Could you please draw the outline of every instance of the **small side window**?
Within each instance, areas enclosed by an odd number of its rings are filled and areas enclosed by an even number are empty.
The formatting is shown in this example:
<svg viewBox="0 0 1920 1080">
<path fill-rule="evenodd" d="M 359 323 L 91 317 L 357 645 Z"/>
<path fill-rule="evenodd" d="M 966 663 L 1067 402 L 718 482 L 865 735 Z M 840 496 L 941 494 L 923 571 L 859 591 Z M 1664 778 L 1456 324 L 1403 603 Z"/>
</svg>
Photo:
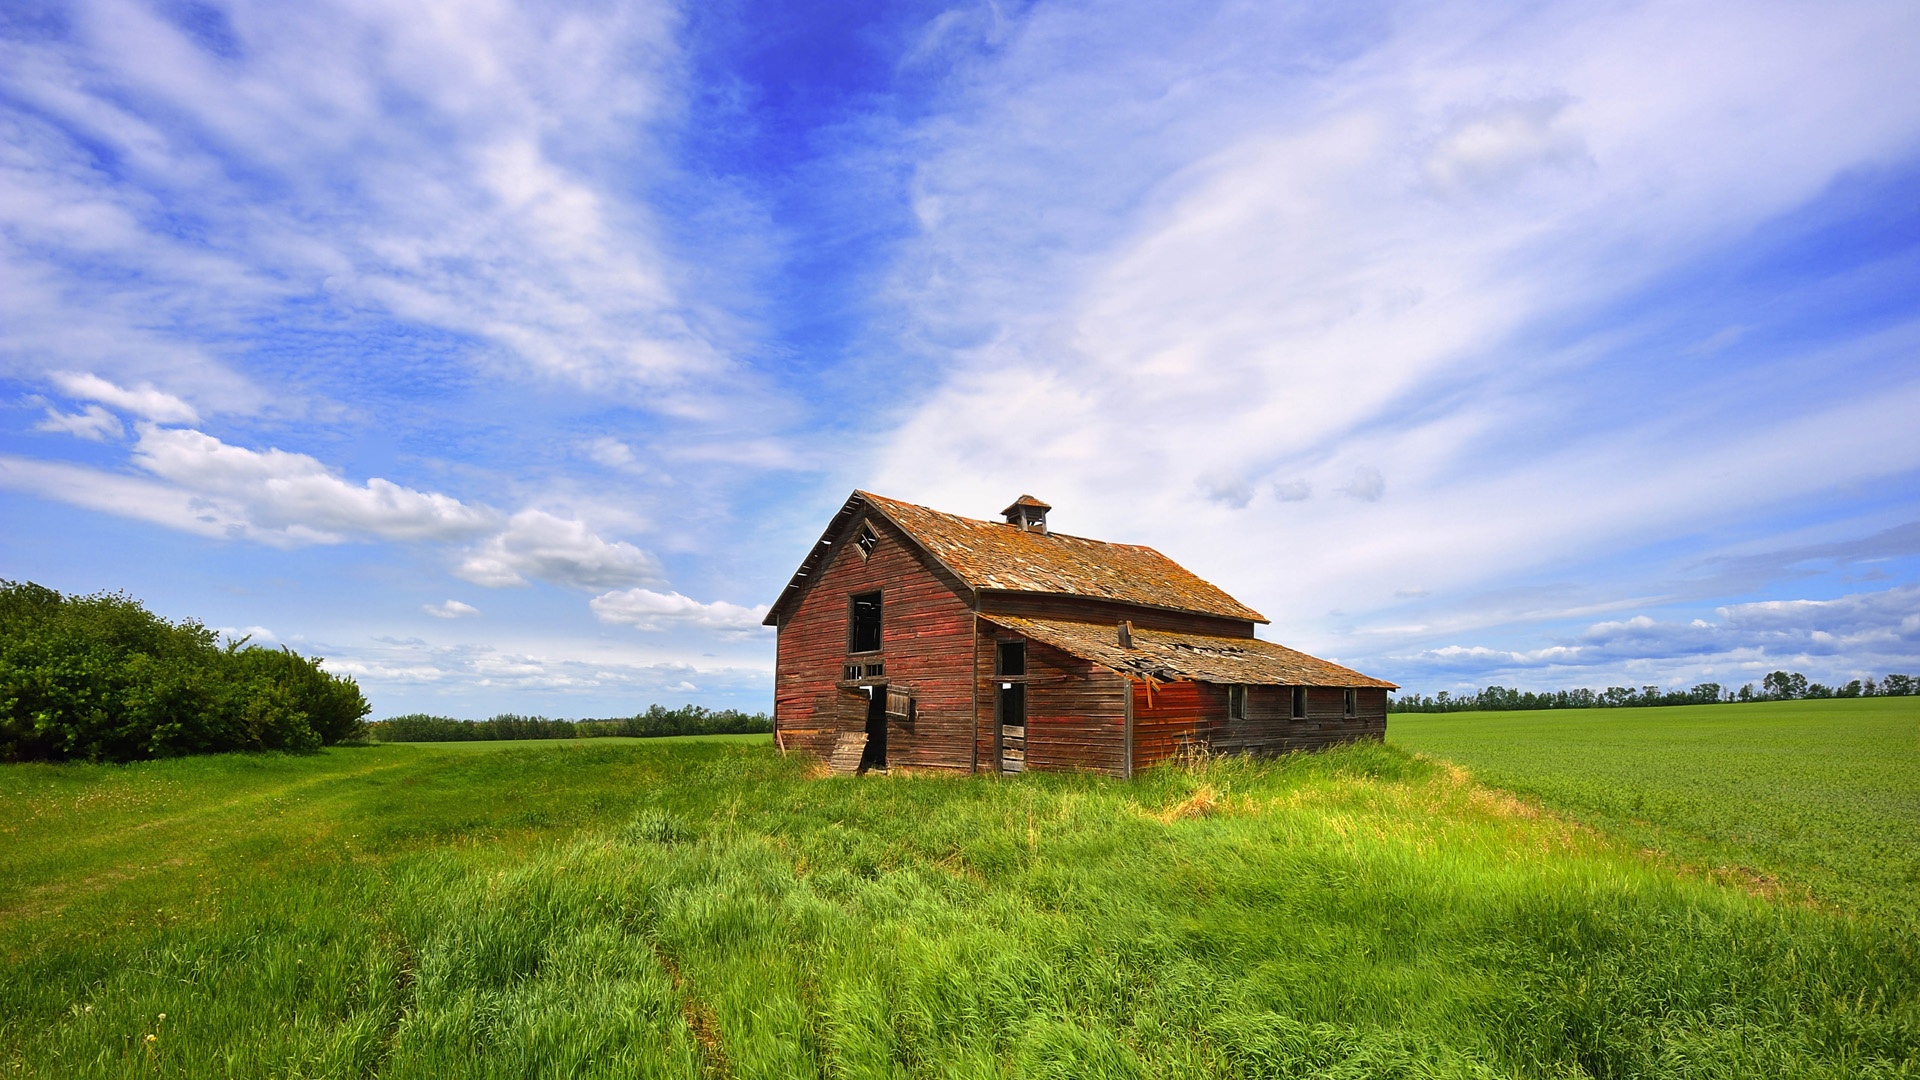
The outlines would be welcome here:
<svg viewBox="0 0 1920 1080">
<path fill-rule="evenodd" d="M 1345 716 L 1353 717 L 1357 714 L 1356 690 L 1352 689 L 1345 689 L 1343 703 Z"/>
<path fill-rule="evenodd" d="M 1231 720 L 1245 720 L 1247 716 L 1247 686 L 1235 684 L 1228 687 L 1228 715 Z"/>
<path fill-rule="evenodd" d="M 1303 686 L 1292 687 L 1291 702 L 1291 710 L 1290 714 L 1292 719 L 1305 719 L 1307 714 L 1307 688 Z"/>
</svg>

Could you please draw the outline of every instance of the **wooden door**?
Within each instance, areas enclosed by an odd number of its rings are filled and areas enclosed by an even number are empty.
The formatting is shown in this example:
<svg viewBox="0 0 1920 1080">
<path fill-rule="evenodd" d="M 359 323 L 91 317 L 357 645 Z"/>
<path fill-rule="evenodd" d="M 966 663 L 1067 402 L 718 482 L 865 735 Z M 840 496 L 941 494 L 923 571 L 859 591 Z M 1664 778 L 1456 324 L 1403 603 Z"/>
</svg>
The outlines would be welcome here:
<svg viewBox="0 0 1920 1080">
<path fill-rule="evenodd" d="M 999 683 L 997 711 L 1000 749 L 1000 768 L 1003 773 L 1022 773 L 1026 767 L 1027 721 L 1024 683 Z"/>
</svg>

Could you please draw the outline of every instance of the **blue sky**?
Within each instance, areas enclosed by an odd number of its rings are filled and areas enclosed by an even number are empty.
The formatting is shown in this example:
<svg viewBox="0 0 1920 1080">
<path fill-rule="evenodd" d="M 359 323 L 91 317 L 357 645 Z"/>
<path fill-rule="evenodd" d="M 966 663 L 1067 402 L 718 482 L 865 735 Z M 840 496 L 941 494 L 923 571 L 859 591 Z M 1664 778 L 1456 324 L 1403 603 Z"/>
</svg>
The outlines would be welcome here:
<svg viewBox="0 0 1920 1080">
<path fill-rule="evenodd" d="M 1749 682 L 1778 667 L 1830 681 L 1920 669 L 1920 68 L 1920 9 L 1908 3 L 1362 4 L 1357 5 L 227 3 L 8 3 L 0 14 L 0 575 L 77 592 L 123 588 L 161 612 L 316 653 L 361 681 L 377 713 L 616 715 L 656 702 L 766 708 L 773 644 L 758 618 L 852 487 L 986 518 L 1022 491 L 1048 499 L 1059 530 L 1157 546 L 1271 617 L 1264 635 L 1423 690 Z"/>
</svg>

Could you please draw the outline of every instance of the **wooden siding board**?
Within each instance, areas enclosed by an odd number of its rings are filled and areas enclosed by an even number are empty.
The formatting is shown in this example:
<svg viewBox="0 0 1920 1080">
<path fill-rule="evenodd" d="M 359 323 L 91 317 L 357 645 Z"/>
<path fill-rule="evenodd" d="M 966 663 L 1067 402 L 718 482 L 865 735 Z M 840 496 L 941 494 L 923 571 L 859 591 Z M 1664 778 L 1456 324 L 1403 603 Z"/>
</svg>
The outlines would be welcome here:
<svg viewBox="0 0 1920 1080">
<path fill-rule="evenodd" d="M 1269 754 L 1320 748 L 1365 739 L 1385 738 L 1387 693 L 1383 688 L 1356 689 L 1356 714 L 1346 715 L 1342 687 L 1308 687 L 1306 718 L 1290 718 L 1292 686 L 1249 686 L 1247 719 L 1231 720 L 1227 712 L 1227 686 L 1194 682 L 1173 682 L 1149 688 L 1144 682 L 1133 685 L 1134 731 L 1134 768 L 1143 768 L 1179 755 L 1184 746 L 1204 745 L 1215 752 Z"/>
</svg>

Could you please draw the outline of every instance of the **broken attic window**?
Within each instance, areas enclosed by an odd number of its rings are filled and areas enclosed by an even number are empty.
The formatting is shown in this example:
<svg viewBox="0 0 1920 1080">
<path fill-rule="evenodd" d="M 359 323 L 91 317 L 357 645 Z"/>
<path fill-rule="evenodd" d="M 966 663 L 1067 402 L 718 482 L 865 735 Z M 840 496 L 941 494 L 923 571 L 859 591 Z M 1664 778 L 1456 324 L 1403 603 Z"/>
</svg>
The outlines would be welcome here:
<svg viewBox="0 0 1920 1080">
<path fill-rule="evenodd" d="M 855 544 L 864 558 L 870 557 L 877 545 L 877 537 L 869 524 L 863 523 L 858 537 Z"/>
</svg>

